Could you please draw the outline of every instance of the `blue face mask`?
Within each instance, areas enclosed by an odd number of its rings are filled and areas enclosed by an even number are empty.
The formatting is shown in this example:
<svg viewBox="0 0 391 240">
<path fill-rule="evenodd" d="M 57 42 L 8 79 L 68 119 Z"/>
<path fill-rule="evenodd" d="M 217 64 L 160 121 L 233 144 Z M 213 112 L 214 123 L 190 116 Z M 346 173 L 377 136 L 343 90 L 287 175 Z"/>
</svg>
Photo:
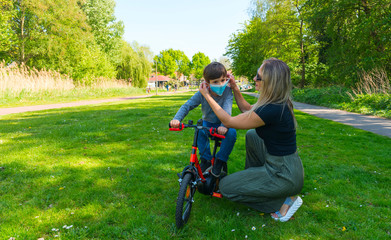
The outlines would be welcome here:
<svg viewBox="0 0 391 240">
<path fill-rule="evenodd" d="M 229 81 L 227 81 L 222 85 L 214 85 L 210 84 L 210 89 L 215 93 L 220 96 L 222 95 Z"/>
</svg>

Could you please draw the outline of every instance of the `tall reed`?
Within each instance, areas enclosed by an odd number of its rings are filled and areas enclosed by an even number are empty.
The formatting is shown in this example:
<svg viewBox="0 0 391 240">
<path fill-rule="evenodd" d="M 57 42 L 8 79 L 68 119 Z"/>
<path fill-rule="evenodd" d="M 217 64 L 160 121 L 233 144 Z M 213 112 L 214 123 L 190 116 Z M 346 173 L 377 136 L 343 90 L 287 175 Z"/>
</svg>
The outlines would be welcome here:
<svg viewBox="0 0 391 240">
<path fill-rule="evenodd" d="M 74 88 L 75 86 L 73 83 L 72 79 L 67 76 L 55 71 L 42 69 L 43 70 L 38 70 L 33 67 L 29 67 L 23 64 L 19 65 L 15 63 L 8 65 L 1 61 L 0 66 L 0 92 L 9 92 L 17 94 L 23 91 L 34 92 L 45 90 L 69 90 Z"/>
<path fill-rule="evenodd" d="M 88 85 L 83 83 L 74 83 L 72 79 L 66 75 L 60 73 L 56 71 L 43 69 L 39 70 L 33 67 L 29 67 L 23 64 L 19 65 L 15 63 L 8 65 L 6 65 L 4 61 L 0 63 L 0 94 L 10 96 L 17 96 L 23 93 L 37 93 L 45 91 L 58 93 L 59 92 L 70 91 L 76 89 L 100 89 L 123 88 L 131 87 L 130 83 L 126 81 L 113 79 L 101 78 L 94 79 L 94 81 Z"/>
<path fill-rule="evenodd" d="M 374 69 L 374 70 L 367 72 L 363 72 L 360 77 L 361 81 L 357 84 L 355 89 L 353 89 L 353 93 L 356 95 L 363 94 L 390 94 L 391 92 L 390 80 L 388 79 L 387 72 L 383 69 Z"/>
<path fill-rule="evenodd" d="M 109 79 L 102 77 L 98 78 L 96 78 L 92 83 L 86 84 L 80 83 L 76 84 L 76 87 L 80 87 L 97 88 L 101 88 L 105 89 L 110 88 L 120 88 L 131 87 L 131 84 L 127 81 L 125 80 Z"/>
</svg>

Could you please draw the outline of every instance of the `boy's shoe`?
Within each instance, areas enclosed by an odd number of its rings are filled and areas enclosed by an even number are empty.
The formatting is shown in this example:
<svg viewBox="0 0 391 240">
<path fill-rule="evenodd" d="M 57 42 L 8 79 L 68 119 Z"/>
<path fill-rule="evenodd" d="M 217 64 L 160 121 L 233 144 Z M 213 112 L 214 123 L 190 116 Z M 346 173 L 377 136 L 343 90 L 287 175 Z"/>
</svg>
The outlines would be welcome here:
<svg viewBox="0 0 391 240">
<path fill-rule="evenodd" d="M 218 159 L 215 159 L 213 167 L 211 171 L 211 173 L 214 177 L 218 178 L 220 176 L 221 172 L 221 171 L 223 167 L 224 162 L 217 158 Z"/>
<path fill-rule="evenodd" d="M 226 176 L 228 175 L 228 171 L 227 162 L 223 162 L 223 165 L 222 170 L 220 175 L 220 179 L 221 179 Z"/>
<path fill-rule="evenodd" d="M 214 190 L 216 187 L 216 179 L 213 175 L 208 172 L 204 174 L 205 180 L 205 182 L 204 182 L 197 187 L 199 188 L 197 188 L 200 193 L 207 195 L 212 195 Z"/>
<path fill-rule="evenodd" d="M 200 164 L 201 170 L 203 174 L 211 165 L 211 161 L 205 159 L 201 157 L 200 160 L 201 163 Z"/>
</svg>

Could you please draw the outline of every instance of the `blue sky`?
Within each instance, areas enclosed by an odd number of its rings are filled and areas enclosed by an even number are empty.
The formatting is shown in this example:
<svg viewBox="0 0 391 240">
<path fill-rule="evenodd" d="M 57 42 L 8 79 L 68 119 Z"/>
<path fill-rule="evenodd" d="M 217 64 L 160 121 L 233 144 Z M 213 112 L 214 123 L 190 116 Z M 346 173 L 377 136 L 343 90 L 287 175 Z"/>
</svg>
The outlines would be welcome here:
<svg viewBox="0 0 391 240">
<path fill-rule="evenodd" d="M 158 55 L 161 50 L 172 48 L 176 50 L 182 50 L 190 59 L 196 52 L 202 52 L 208 56 L 211 60 L 220 58 L 224 53 L 231 35 L 241 29 L 245 21 L 249 20 L 248 9 L 250 5 L 250 0 L 141 0 L 116 0 L 115 14 L 118 20 L 123 20 L 125 27 L 124 39 L 129 42 L 137 41 L 141 45 L 149 46 L 154 55 Z"/>
</svg>

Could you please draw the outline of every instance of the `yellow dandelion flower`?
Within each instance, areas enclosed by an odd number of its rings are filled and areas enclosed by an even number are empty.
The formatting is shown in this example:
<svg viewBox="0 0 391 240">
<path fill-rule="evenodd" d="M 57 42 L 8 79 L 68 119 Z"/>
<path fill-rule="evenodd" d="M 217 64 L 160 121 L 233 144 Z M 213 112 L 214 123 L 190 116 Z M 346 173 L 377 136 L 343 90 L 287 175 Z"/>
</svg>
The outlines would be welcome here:
<svg viewBox="0 0 391 240">
<path fill-rule="evenodd" d="M 265 213 L 260 213 L 260 216 L 263 216 L 264 214 Z"/>
<path fill-rule="evenodd" d="M 65 187 L 60 187 L 59 190 L 63 190 L 64 188 Z"/>
<path fill-rule="evenodd" d="M 346 231 L 346 227 L 344 225 L 342 228 L 342 231 Z"/>
</svg>

